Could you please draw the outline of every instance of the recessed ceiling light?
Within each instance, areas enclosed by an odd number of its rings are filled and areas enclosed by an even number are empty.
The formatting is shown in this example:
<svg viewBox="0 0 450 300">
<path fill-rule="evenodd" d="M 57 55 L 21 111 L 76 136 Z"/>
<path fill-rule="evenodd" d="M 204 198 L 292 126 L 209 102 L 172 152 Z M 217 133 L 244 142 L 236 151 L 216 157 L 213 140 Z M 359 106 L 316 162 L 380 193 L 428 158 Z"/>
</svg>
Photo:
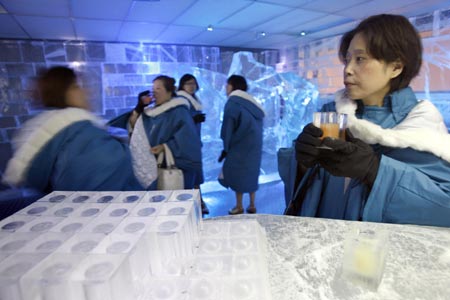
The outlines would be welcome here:
<svg viewBox="0 0 450 300">
<path fill-rule="evenodd" d="M 258 34 L 262 37 L 265 37 L 266 35 L 267 34 L 263 31 Z"/>
<path fill-rule="evenodd" d="M 83 64 L 81 62 L 75 61 L 70 63 L 70 67 L 75 68 L 79 67 Z"/>
<path fill-rule="evenodd" d="M 213 31 L 214 30 L 212 25 L 210 25 L 207 27 L 207 31 Z"/>
<path fill-rule="evenodd" d="M 305 36 L 307 33 L 305 31 L 301 31 L 300 34 L 300 36 Z"/>
</svg>

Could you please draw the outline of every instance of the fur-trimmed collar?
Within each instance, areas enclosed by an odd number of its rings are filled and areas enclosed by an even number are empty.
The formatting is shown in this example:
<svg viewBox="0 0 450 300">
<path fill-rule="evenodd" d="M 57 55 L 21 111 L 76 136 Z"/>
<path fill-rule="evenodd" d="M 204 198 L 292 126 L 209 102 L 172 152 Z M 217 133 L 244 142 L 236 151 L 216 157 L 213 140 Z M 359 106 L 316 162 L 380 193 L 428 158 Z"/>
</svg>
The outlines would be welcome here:
<svg viewBox="0 0 450 300">
<path fill-rule="evenodd" d="M 22 183 L 25 178 L 28 169 L 32 161 L 37 154 L 54 136 L 67 127 L 75 122 L 88 120 L 100 127 L 102 122 L 98 117 L 86 110 L 78 108 L 72 108 L 58 109 L 43 112 L 26 122 L 20 130 L 18 135 L 13 140 L 13 147 L 15 151 L 13 156 L 9 161 L 3 177 L 4 182 L 14 185 L 18 185 Z"/>
<path fill-rule="evenodd" d="M 195 98 L 190 94 L 183 90 L 179 90 L 181 91 L 177 91 L 177 96 L 183 97 L 187 99 L 195 110 L 197 111 L 201 111 L 202 109 L 202 105 L 200 101 Z"/>
<path fill-rule="evenodd" d="M 229 97 L 236 96 L 237 96 L 244 99 L 249 101 L 262 111 L 264 116 L 265 116 L 265 112 L 262 106 L 259 102 L 257 102 L 255 98 L 248 93 L 244 91 L 240 90 L 233 90 L 229 95 Z"/>
<path fill-rule="evenodd" d="M 185 98 L 181 97 L 175 97 L 177 98 L 173 98 L 166 102 L 156 107 L 152 108 L 147 108 L 143 111 L 147 116 L 154 117 L 168 110 L 181 105 L 185 105 L 188 109 L 190 107 L 189 103 Z"/>
<path fill-rule="evenodd" d="M 355 102 L 347 97 L 343 89 L 335 94 L 336 111 L 339 113 L 344 113 L 348 115 L 348 126 L 354 136 L 370 144 L 378 144 L 389 147 L 396 148 L 405 148 L 409 147 L 415 150 L 429 152 L 449 162 L 450 162 L 450 136 L 443 121 L 443 117 L 437 109 L 430 101 L 422 100 L 409 112 L 407 116 L 402 122 L 390 129 L 384 129 L 380 126 L 366 120 L 356 118 L 355 113 L 357 106 Z"/>
</svg>

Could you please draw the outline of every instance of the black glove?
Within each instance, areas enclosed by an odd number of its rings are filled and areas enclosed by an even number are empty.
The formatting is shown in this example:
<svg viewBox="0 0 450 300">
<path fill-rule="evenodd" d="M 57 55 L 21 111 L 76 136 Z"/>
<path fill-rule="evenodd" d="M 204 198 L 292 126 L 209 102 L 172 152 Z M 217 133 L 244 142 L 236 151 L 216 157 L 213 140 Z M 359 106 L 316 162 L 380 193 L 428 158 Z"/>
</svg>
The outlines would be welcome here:
<svg viewBox="0 0 450 300">
<path fill-rule="evenodd" d="M 303 165 L 308 168 L 313 167 L 317 162 L 318 156 L 320 152 L 317 148 L 322 142 L 320 138 L 323 134 L 322 130 L 311 123 L 305 126 L 303 130 L 299 135 L 296 140 L 295 145 L 296 156 L 296 160 Z"/>
<path fill-rule="evenodd" d="M 193 117 L 194 123 L 197 123 L 195 124 L 205 122 L 205 114 L 203 113 L 199 113 L 201 114 L 198 114 L 194 116 Z"/>
<path fill-rule="evenodd" d="M 219 158 L 218 157 L 218 162 L 222 162 L 226 156 L 227 154 L 228 153 L 224 150 L 223 150 Z"/>
<path fill-rule="evenodd" d="M 320 165 L 324 167 L 327 171 L 333 175 L 353 178 L 357 178 L 371 187 L 375 181 L 378 171 L 380 161 L 380 157 L 373 151 L 372 147 L 361 140 L 354 137 L 351 133 L 349 129 L 346 129 L 346 141 L 338 139 L 324 138 L 322 145 L 332 148 L 330 150 L 324 149 L 320 150 L 321 154 L 319 160 Z"/>
<path fill-rule="evenodd" d="M 142 99 L 146 96 L 150 97 L 150 91 L 148 90 L 141 92 L 138 95 L 138 101 L 134 109 L 138 114 L 141 114 L 144 110 L 144 108 L 149 104 L 144 103 L 144 99 Z"/>
</svg>

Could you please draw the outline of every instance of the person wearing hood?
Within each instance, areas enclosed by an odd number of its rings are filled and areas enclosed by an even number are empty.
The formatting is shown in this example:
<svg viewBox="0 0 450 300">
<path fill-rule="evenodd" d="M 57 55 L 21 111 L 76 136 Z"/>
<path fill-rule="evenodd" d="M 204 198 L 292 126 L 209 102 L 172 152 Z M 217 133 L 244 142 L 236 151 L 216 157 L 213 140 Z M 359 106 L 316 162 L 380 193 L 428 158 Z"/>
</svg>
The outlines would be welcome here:
<svg viewBox="0 0 450 300">
<path fill-rule="evenodd" d="M 37 80 L 36 95 L 43 107 L 42 111 L 31 119 L 25 122 L 13 140 L 14 153 L 7 166 L 2 180 L 12 186 L 30 188 L 44 194 L 57 190 L 72 191 L 112 191 L 145 190 L 135 173 L 132 164 L 132 158 L 128 146 L 108 134 L 102 120 L 89 111 L 89 104 L 84 91 L 79 85 L 76 74 L 72 69 L 62 66 L 56 66 L 42 71 Z M 0 215 L 6 214 L 7 208 L 1 206 Z"/>
<path fill-rule="evenodd" d="M 191 74 L 184 74 L 180 79 L 179 86 L 177 92 L 177 96 L 185 98 L 189 102 L 190 106 L 190 112 L 194 122 L 196 126 L 197 132 L 201 139 L 201 125 L 205 120 L 205 115 L 202 111 L 202 104 L 196 93 L 200 89 L 196 78 Z M 195 174 L 194 187 L 200 191 L 202 214 L 209 214 L 209 210 L 201 194 L 200 186 L 204 181 L 203 169 L 201 171 Z"/>
<path fill-rule="evenodd" d="M 224 109 L 223 121 L 221 129 L 221 138 L 223 141 L 223 150 L 219 158 L 219 162 L 224 160 L 222 171 L 219 177 L 219 181 L 224 187 L 233 189 L 236 195 L 236 203 L 235 207 L 229 210 L 229 214 L 240 214 L 244 212 L 243 205 L 243 193 L 249 193 L 250 197 L 250 203 L 246 210 L 249 213 L 256 213 L 255 198 L 255 194 L 258 188 L 258 181 L 261 163 L 263 136 L 263 121 L 265 114 L 262 107 L 247 91 L 248 86 L 246 80 L 243 76 L 236 75 L 232 75 L 227 79 L 226 91 L 228 99 Z"/>
<path fill-rule="evenodd" d="M 153 79 L 153 92 L 145 91 L 139 94 L 137 104 L 134 110 L 130 113 L 122 115 L 110 122 L 112 126 L 126 126 L 131 133 L 130 144 L 131 149 L 135 156 L 134 162 L 141 167 L 143 173 L 147 169 L 153 169 L 152 176 L 147 179 L 151 184 L 149 189 L 155 189 L 157 185 L 156 170 L 156 163 L 155 158 L 150 162 L 143 156 L 150 152 L 155 155 L 164 151 L 164 143 L 171 151 L 174 158 L 176 167 L 182 170 L 184 179 L 184 189 L 194 189 L 196 174 L 202 170 L 201 147 L 201 141 L 189 111 L 189 103 L 185 98 L 177 97 L 176 92 L 175 79 L 165 75 L 159 75 Z M 151 103 L 155 105 L 147 107 Z"/>
<path fill-rule="evenodd" d="M 440 226 L 450 227 L 450 137 L 441 114 L 430 101 L 417 99 L 409 84 L 419 72 L 422 60 L 422 46 L 420 36 L 408 19 L 402 16 L 382 14 L 369 17 L 361 22 L 356 28 L 343 35 L 340 43 L 339 56 L 344 65 L 344 79 L 345 89 L 336 93 L 335 101 L 324 106 L 321 111 L 335 111 L 349 115 L 345 139 L 321 138 L 323 131 L 309 123 L 299 135 L 295 145 L 297 162 L 308 169 L 301 180 L 285 213 L 291 215 L 365 221 Z"/>
</svg>

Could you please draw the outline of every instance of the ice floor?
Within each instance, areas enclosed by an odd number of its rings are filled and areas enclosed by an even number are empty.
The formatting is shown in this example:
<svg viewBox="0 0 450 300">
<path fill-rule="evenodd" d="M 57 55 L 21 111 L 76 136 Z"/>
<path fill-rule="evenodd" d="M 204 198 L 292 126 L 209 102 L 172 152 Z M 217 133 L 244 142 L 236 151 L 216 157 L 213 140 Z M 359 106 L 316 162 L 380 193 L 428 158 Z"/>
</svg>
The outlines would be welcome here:
<svg viewBox="0 0 450 300">
<path fill-rule="evenodd" d="M 258 190 L 256 193 L 256 201 L 257 213 L 268 214 L 283 214 L 285 208 L 284 189 L 284 185 L 278 175 L 269 176 L 260 176 L 260 185 Z M 211 214 L 203 216 L 207 218 L 228 215 L 228 210 L 235 206 L 235 194 L 232 190 L 223 188 L 218 182 L 207 182 L 201 186 L 203 198 L 207 204 Z M 244 208 L 248 206 L 249 202 L 249 195 L 244 193 L 243 205 L 244 203 Z"/>
</svg>

